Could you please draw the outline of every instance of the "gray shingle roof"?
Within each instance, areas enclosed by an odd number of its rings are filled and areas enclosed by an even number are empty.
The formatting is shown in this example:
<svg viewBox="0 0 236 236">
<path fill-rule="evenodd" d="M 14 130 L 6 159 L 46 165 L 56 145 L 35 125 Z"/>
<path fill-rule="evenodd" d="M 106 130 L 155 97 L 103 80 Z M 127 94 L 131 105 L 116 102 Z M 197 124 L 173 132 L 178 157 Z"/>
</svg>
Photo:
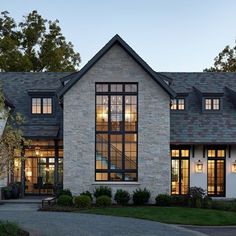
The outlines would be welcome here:
<svg viewBox="0 0 236 236">
<path fill-rule="evenodd" d="M 54 91 L 56 94 L 56 90 L 61 86 L 60 78 L 70 74 L 71 73 L 47 73 L 43 72 L 39 73 L 21 72 L 0 72 L 0 82 L 2 85 L 4 93 L 10 100 L 14 107 L 14 112 L 18 112 L 22 114 L 25 120 L 24 128 L 23 126 L 22 129 L 25 136 L 30 137 L 43 137 L 47 138 L 58 135 L 58 137 L 62 138 L 62 120 L 63 116 L 62 109 L 58 102 L 57 97 L 54 97 L 55 101 L 55 115 L 51 116 L 45 116 L 41 117 L 37 116 L 32 116 L 31 113 L 30 98 L 28 92 L 50 91 Z"/>
<path fill-rule="evenodd" d="M 229 143 L 236 143 L 236 111 L 232 95 L 226 87 L 236 91 L 236 73 L 175 73 L 168 72 L 170 73 L 160 73 L 171 79 L 171 88 L 178 93 L 190 93 L 186 98 L 187 111 L 171 111 L 171 116 L 170 120 L 171 126 L 170 128 L 171 132 L 171 143 L 204 143 L 209 144 L 216 143 L 220 144 Z M 222 97 L 222 110 L 219 112 L 207 112 L 202 110 L 202 97 L 207 95 L 203 93 L 212 93 L 212 97 L 214 93 L 224 93 Z M 192 87 L 196 87 L 203 95 L 199 96 L 198 92 Z"/>
</svg>

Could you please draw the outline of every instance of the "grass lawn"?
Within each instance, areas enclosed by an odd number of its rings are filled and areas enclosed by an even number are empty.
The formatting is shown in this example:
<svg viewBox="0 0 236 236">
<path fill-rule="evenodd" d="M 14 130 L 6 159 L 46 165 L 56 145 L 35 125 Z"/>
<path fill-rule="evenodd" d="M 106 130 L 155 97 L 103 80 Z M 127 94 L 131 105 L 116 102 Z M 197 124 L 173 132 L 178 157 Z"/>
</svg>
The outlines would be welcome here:
<svg viewBox="0 0 236 236">
<path fill-rule="evenodd" d="M 0 221 L 0 235 L 3 236 L 29 236 L 29 233 L 20 229 L 20 228 L 17 224 L 13 223 Z"/>
<path fill-rule="evenodd" d="M 124 207 L 102 208 L 95 208 L 87 210 L 80 211 L 80 212 L 97 214 L 117 216 L 128 217 L 143 219 L 151 220 L 166 223 L 192 225 L 198 225 L 205 226 L 209 225 L 213 226 L 236 225 L 236 212 L 225 211 L 206 209 L 187 208 L 179 207 L 162 207 L 148 206 L 146 207 Z"/>
</svg>

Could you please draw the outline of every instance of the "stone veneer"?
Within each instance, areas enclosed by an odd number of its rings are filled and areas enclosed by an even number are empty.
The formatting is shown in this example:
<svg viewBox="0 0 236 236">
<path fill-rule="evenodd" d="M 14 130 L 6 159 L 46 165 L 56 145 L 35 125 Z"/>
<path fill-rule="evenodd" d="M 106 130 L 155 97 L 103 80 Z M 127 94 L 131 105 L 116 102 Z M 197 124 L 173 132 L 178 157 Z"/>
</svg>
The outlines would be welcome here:
<svg viewBox="0 0 236 236">
<path fill-rule="evenodd" d="M 108 185 L 111 187 L 114 195 L 116 189 L 121 188 L 131 192 L 138 187 L 143 188 L 145 187 L 150 190 L 152 196 L 151 201 L 154 202 L 155 196 L 159 193 L 170 193 L 170 157 L 169 153 L 170 139 L 170 125 L 169 96 L 128 54 L 123 48 L 116 44 L 64 95 L 64 188 L 69 188 L 76 195 L 87 190 L 92 191 L 97 187 L 103 185 Z M 138 101 L 138 182 L 131 183 L 125 182 L 95 182 L 95 82 L 139 82 Z"/>
</svg>

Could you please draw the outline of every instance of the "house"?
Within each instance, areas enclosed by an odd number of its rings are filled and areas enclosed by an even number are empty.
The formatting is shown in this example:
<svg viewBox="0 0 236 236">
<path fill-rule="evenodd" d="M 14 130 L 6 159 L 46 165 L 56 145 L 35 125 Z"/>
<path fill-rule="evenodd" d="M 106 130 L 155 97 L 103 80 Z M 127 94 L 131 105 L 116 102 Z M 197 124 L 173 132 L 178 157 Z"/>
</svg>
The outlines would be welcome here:
<svg viewBox="0 0 236 236">
<path fill-rule="evenodd" d="M 158 193 L 186 194 L 190 186 L 197 186 L 207 190 L 209 196 L 231 198 L 236 197 L 236 86 L 236 73 L 184 73 L 156 72 L 150 68 L 126 42 L 116 35 L 77 73 L 0 73 L 0 78 L 5 95 L 10 99 L 13 112 L 20 112 L 25 118 L 25 122 L 21 127 L 25 137 L 32 140 L 32 145 L 24 150 L 25 159 L 21 161 L 15 160 L 14 173 L 6 176 L 2 175 L 1 184 L 6 186 L 6 181 L 20 181 L 25 194 L 53 194 L 53 189 L 62 187 L 70 189 L 75 195 L 87 190 L 92 191 L 99 186 L 109 186 L 114 191 L 121 188 L 131 192 L 137 188 L 148 188 L 152 193 L 152 202 Z"/>
</svg>

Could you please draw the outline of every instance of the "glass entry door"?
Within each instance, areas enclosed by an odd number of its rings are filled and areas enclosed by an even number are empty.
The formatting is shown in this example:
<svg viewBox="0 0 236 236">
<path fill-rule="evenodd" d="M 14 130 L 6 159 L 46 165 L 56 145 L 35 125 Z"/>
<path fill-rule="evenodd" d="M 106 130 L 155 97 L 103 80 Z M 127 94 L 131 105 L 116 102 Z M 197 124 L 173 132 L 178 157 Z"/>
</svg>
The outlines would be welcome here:
<svg viewBox="0 0 236 236">
<path fill-rule="evenodd" d="M 25 193 L 34 194 L 53 194 L 54 184 L 54 174 L 55 167 L 54 158 L 44 158 L 30 157 L 32 158 L 27 158 L 25 161 Z"/>
</svg>

